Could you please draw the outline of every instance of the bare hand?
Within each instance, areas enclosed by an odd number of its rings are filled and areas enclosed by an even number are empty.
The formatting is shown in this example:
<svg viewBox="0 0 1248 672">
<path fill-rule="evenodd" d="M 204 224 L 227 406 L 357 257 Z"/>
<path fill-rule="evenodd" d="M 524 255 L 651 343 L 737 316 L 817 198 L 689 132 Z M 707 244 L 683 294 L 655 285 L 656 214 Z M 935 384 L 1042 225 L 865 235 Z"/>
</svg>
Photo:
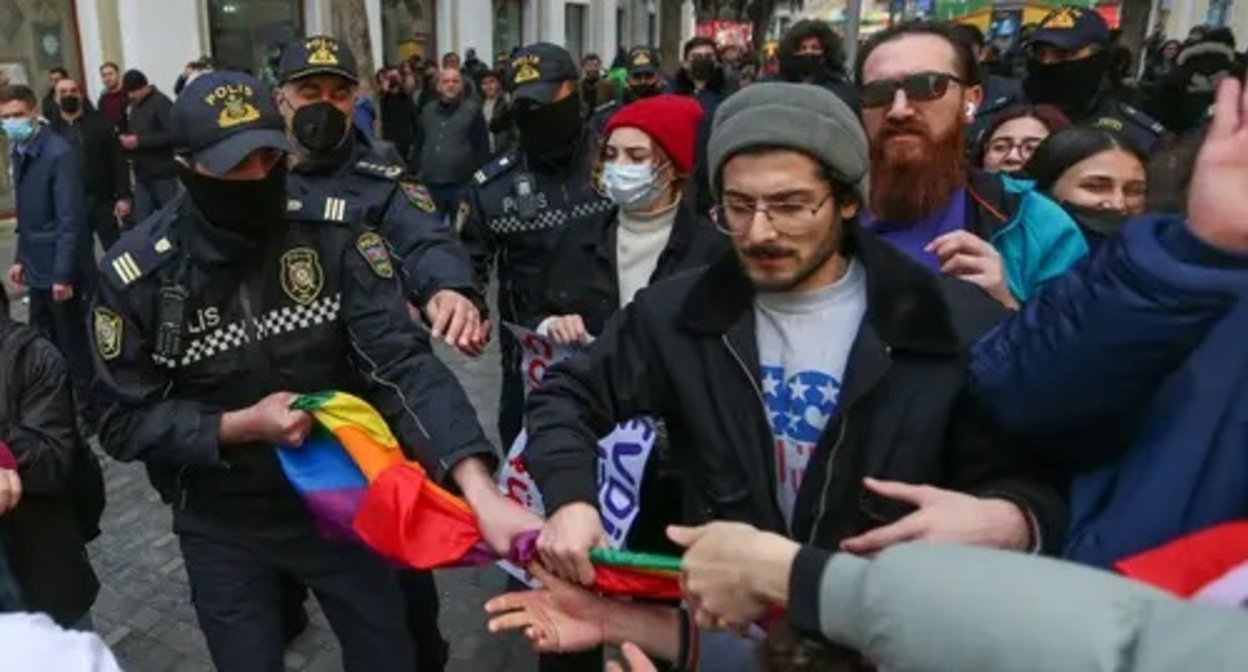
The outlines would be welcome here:
<svg viewBox="0 0 1248 672">
<path fill-rule="evenodd" d="M 128 218 L 132 213 L 132 207 L 130 201 L 124 199 L 116 201 L 113 213 L 116 218 L 124 220 Z"/>
<path fill-rule="evenodd" d="M 668 527 L 668 535 L 671 540 L 687 549 L 681 561 L 682 591 L 700 626 L 706 628 L 744 628 L 761 618 L 772 603 L 784 602 L 791 568 L 800 546 L 785 538 L 739 523 L 718 522 L 694 528 Z"/>
<path fill-rule="evenodd" d="M 625 642 L 621 648 L 623 656 L 629 667 L 629 671 L 626 671 L 620 663 L 615 661 L 609 661 L 604 672 L 657 672 L 657 668 L 641 649 L 631 642 Z"/>
<path fill-rule="evenodd" d="M 10 283 L 16 286 L 25 286 L 26 280 L 23 265 L 14 263 L 9 269 L 8 276 Z"/>
<path fill-rule="evenodd" d="M 966 231 L 953 231 L 937 238 L 926 246 L 924 250 L 935 255 L 941 263 L 941 272 L 975 284 L 1007 308 L 1014 310 L 1020 306 L 1010 292 L 1005 278 L 1002 259 L 996 249 L 988 242 Z"/>
<path fill-rule="evenodd" d="M 562 506 L 546 521 L 538 538 L 537 545 L 543 565 L 561 578 L 587 586 L 594 585 L 594 571 L 589 559 L 589 550 L 605 544 L 605 533 L 599 513 L 594 507 L 582 501 Z"/>
<path fill-rule="evenodd" d="M 486 341 L 480 338 L 481 315 L 476 305 L 469 299 L 458 292 L 451 290 L 441 290 L 433 295 L 425 307 L 425 312 L 429 319 L 433 338 L 443 338 L 448 345 L 457 349 L 467 356 L 477 356 L 483 351 Z"/>
<path fill-rule="evenodd" d="M 136 135 L 132 134 L 124 134 L 119 136 L 119 140 L 123 148 L 130 150 L 136 149 L 138 145 L 138 140 Z"/>
<path fill-rule="evenodd" d="M 915 505 L 918 510 L 896 522 L 870 531 L 842 542 L 840 550 L 861 555 L 873 554 L 896 544 L 915 541 L 950 543 L 1025 551 L 1031 545 L 1030 528 L 1023 512 L 1015 504 L 999 499 L 983 499 L 962 493 L 933 487 L 867 478 L 864 483 L 872 491 L 887 498 Z"/>
<path fill-rule="evenodd" d="M 582 345 L 588 342 L 589 337 L 583 318 L 578 315 L 566 315 L 564 316 L 553 316 L 548 330 L 552 340 L 556 343 L 562 345 Z"/>
<path fill-rule="evenodd" d="M 52 287 L 52 294 L 54 301 L 59 302 L 67 301 L 73 298 L 74 294 L 74 289 L 72 285 L 58 283 L 54 283 Z"/>
<path fill-rule="evenodd" d="M 16 470 L 0 469 L 0 515 L 3 515 L 17 506 L 22 498 L 22 482 Z"/>
<path fill-rule="evenodd" d="M 314 419 L 310 413 L 289 408 L 297 395 L 289 392 L 278 392 L 269 395 L 254 405 L 247 409 L 252 435 L 256 441 L 297 447 L 302 445 L 313 427 Z"/>
<path fill-rule="evenodd" d="M 611 605 L 608 601 L 580 587 L 560 580 L 535 563 L 529 567 L 530 573 L 543 584 L 541 589 L 507 593 L 486 602 L 485 609 L 490 616 L 487 629 L 492 633 L 523 628 L 534 650 L 539 653 L 565 653 L 585 651 L 603 644 L 606 639 L 606 614 Z"/>
<path fill-rule="evenodd" d="M 1235 77 L 1226 77 L 1220 83 L 1215 104 L 1214 118 L 1196 161 L 1190 186 L 1187 209 L 1189 226 L 1194 235 L 1209 244 L 1229 252 L 1248 253 L 1248 221 L 1245 216 L 1248 211 L 1248 90 Z"/>
<path fill-rule="evenodd" d="M 541 517 L 501 494 L 495 489 L 489 494 L 475 498 L 470 502 L 475 514 L 484 540 L 495 553 L 502 557 L 507 557 L 510 553 L 513 539 L 524 532 L 540 529 L 544 523 Z"/>
</svg>

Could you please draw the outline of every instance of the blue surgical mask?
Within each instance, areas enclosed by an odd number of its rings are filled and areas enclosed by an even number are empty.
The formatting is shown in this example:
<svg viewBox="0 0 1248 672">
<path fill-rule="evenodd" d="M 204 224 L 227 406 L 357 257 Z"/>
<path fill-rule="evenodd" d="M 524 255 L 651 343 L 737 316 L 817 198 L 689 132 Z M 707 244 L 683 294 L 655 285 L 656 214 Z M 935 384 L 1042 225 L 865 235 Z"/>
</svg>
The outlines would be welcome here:
<svg viewBox="0 0 1248 672">
<path fill-rule="evenodd" d="M 605 163 L 602 178 L 607 194 L 614 203 L 626 212 L 643 212 L 651 208 L 664 192 L 666 187 L 658 183 L 653 165 L 647 164 L 631 164 Z"/>
<path fill-rule="evenodd" d="M 4 133 L 12 144 L 19 145 L 28 141 L 34 133 L 34 125 L 32 120 L 27 117 L 5 119 L 2 121 Z"/>
</svg>

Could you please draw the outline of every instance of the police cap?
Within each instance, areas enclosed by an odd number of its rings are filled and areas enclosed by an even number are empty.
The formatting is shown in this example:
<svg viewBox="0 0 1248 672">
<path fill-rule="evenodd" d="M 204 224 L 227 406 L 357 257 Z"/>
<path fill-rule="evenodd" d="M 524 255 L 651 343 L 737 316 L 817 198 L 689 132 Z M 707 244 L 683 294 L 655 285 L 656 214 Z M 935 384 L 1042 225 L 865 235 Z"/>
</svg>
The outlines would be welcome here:
<svg viewBox="0 0 1248 672">
<path fill-rule="evenodd" d="M 289 150 L 284 121 L 277 109 L 268 90 L 259 81 L 244 73 L 229 71 L 205 72 L 194 78 L 176 99 L 172 114 L 175 151 L 189 156 L 217 175 L 228 173 L 251 153 L 259 149 Z"/>
<path fill-rule="evenodd" d="M 517 101 L 524 99 L 540 104 L 546 104 L 553 101 L 564 82 L 578 80 L 579 74 L 576 64 L 565 49 L 551 43 L 539 42 L 522 48 L 511 59 L 507 74 L 507 84 Z"/>
<path fill-rule="evenodd" d="M 282 54 L 279 67 L 279 79 L 284 83 L 311 75 L 322 74 L 338 75 L 358 84 L 359 78 L 355 56 L 349 47 L 331 36 L 317 35 L 294 41 L 287 45 Z"/>
<path fill-rule="evenodd" d="M 658 53 L 652 48 L 644 46 L 640 46 L 632 48 L 629 53 L 627 59 L 627 70 L 629 75 L 645 75 L 657 73 L 660 69 L 661 65 Z"/>
<path fill-rule="evenodd" d="M 1108 25 L 1102 16 L 1094 10 L 1073 6 L 1065 6 L 1054 9 L 1042 19 L 1029 39 L 1032 44 L 1040 43 L 1052 45 L 1067 51 L 1077 51 L 1091 45 L 1108 45 L 1110 37 Z"/>
</svg>

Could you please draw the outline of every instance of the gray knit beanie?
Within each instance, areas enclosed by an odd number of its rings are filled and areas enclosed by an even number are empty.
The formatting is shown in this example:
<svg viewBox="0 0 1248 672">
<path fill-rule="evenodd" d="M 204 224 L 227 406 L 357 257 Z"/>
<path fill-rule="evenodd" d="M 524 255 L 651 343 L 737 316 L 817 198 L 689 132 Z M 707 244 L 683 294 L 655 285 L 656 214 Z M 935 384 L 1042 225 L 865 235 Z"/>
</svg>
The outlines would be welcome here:
<svg viewBox="0 0 1248 672">
<path fill-rule="evenodd" d="M 862 204 L 867 202 L 869 191 L 869 164 L 868 143 L 861 123 L 853 111 L 831 91 L 816 85 L 776 82 L 764 82 L 751 85 L 726 99 L 716 111 L 708 146 L 708 157 L 712 190 L 717 200 L 721 191 L 721 174 L 724 164 L 734 155 L 744 150 L 762 147 L 786 148 L 805 153 L 829 168 L 836 179 L 853 187 Z"/>
</svg>

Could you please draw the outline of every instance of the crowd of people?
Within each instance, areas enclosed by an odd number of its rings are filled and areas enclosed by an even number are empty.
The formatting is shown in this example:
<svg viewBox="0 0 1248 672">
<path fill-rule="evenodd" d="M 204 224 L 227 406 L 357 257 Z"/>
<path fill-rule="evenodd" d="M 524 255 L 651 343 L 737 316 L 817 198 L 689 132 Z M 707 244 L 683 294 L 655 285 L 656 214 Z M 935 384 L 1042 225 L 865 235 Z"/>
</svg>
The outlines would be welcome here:
<svg viewBox="0 0 1248 672">
<path fill-rule="evenodd" d="M 507 558 L 521 533 L 536 532 L 535 590 L 521 585 L 485 604 L 492 631 L 523 630 L 548 671 L 602 670 L 605 646 L 618 645 L 632 670 L 1234 670 L 1247 658 L 1242 608 L 1188 604 L 1108 572 L 1124 560 L 1217 524 L 1248 518 L 1248 348 L 1248 90 L 1229 29 L 1202 30 L 1181 43 L 1150 36 L 1139 82 L 1101 14 L 1075 6 L 1055 8 L 1003 56 L 974 27 L 910 20 L 871 35 L 847 64 L 841 36 L 823 21 L 798 22 L 767 65 L 704 37 L 687 41 L 674 68 L 643 44 L 605 61 L 544 42 L 519 48 L 490 68 L 470 51 L 378 70 L 370 100 L 351 49 L 328 35 L 293 41 L 274 65 L 274 87 L 205 59 L 190 64 L 168 98 L 136 70 L 101 67 L 105 92 L 94 105 L 61 69 L 43 101 L 27 86 L 0 87 L 0 116 L 13 153 L 19 248 L 7 278 L 29 297 L 30 327 L 0 317 L 0 612 L 43 612 L 62 627 L 88 632 L 98 582 L 86 554 L 105 502 L 90 436 L 115 460 L 141 462 L 172 516 L 213 665 L 226 672 L 282 670 L 282 649 L 306 626 L 305 595 L 315 594 L 341 644 L 345 670 L 443 670 L 448 660 L 432 573 L 390 564 L 358 542 L 324 537 L 284 474 L 275 446 L 301 446 L 313 430 L 313 416 L 291 407 L 296 394 L 335 390 L 360 396 L 380 412 L 409 459 L 465 498 L 491 551 Z M 592 549 L 616 543 L 631 551 L 681 556 L 681 602 L 616 601 L 593 594 Z M 604 523 L 602 436 L 638 417 L 655 421 L 653 449 L 633 474 L 636 515 Z M 431 340 L 476 358 L 495 337 L 502 352 L 496 447 Z M 0 616 L 0 638 L 19 636 L 34 656 L 53 626 L 37 618 Z M 518 465 L 535 483 L 543 508 L 507 496 L 496 471 Z M 534 379 L 531 341 L 576 352 Z M 58 655 L 108 653 L 73 634 Z"/>
</svg>

